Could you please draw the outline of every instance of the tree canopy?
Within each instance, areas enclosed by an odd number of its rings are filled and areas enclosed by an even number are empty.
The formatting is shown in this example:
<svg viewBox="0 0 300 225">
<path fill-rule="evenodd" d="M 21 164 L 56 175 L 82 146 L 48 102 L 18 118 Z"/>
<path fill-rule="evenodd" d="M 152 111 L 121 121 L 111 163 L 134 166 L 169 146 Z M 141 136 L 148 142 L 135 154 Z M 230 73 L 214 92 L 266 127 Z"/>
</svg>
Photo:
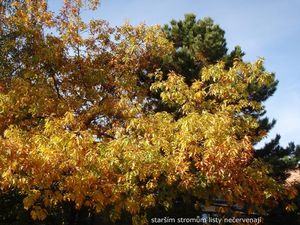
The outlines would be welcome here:
<svg viewBox="0 0 300 225">
<path fill-rule="evenodd" d="M 130 214 L 133 224 L 146 224 L 149 209 L 160 206 L 169 210 L 179 196 L 189 195 L 195 199 L 195 207 L 201 211 L 203 204 L 209 205 L 216 199 L 224 199 L 228 205 L 238 205 L 246 209 L 248 213 L 256 212 L 263 213 L 266 208 L 275 205 L 280 199 L 296 197 L 295 189 L 285 186 L 269 175 L 269 167 L 254 155 L 254 144 L 263 139 L 271 126 L 267 120 L 262 118 L 265 111 L 263 103 L 275 90 L 277 82 L 273 74 L 265 71 L 262 58 L 252 63 L 242 61 L 243 52 L 238 47 L 228 55 L 223 31 L 209 19 L 196 21 L 194 15 L 187 15 L 184 21 L 171 21 L 171 27 L 149 26 L 143 25 L 133 26 L 129 24 L 113 28 L 102 20 L 83 21 L 79 13 L 84 6 L 94 10 L 99 1 L 67 0 L 58 14 L 49 11 L 46 1 L 25 0 L 1 4 L 0 47 L 0 189 L 4 193 L 14 190 L 21 196 L 24 208 L 28 210 L 34 220 L 45 220 L 52 210 L 66 203 L 70 203 L 77 209 L 87 208 L 96 213 L 107 213 L 112 221 L 121 220 L 124 213 Z M 225 208 L 219 207 L 218 212 L 224 212 Z"/>
</svg>

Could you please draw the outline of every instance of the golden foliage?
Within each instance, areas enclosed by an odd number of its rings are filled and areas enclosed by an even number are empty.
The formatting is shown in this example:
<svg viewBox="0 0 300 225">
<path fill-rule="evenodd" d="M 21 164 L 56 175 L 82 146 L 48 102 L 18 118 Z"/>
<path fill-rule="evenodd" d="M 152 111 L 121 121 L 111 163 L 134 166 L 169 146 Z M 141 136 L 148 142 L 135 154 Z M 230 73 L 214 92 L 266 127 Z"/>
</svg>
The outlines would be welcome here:
<svg viewBox="0 0 300 225">
<path fill-rule="evenodd" d="M 126 211 L 133 215 L 133 223 L 146 224 L 145 209 L 161 204 L 168 208 L 178 193 L 190 192 L 197 197 L 209 200 L 212 196 L 226 199 L 228 203 L 248 204 L 255 209 L 279 198 L 282 187 L 266 175 L 268 171 L 259 161 L 253 160 L 253 142 L 262 139 L 253 131 L 258 125 L 257 118 L 243 112 L 248 108 L 258 112 L 263 110 L 263 105 L 250 98 L 249 85 L 268 86 L 274 78 L 262 69 L 262 59 L 252 63 L 236 62 L 231 69 L 225 70 L 223 61 L 204 69 L 199 80 L 195 80 L 189 87 L 182 76 L 171 71 L 167 77 L 159 70 L 160 60 L 174 50 L 172 44 L 167 41 L 159 26 L 148 27 L 143 24 L 135 27 L 128 24 L 112 29 L 105 21 L 95 20 L 85 24 L 79 15 L 83 1 L 66 1 L 58 17 L 48 11 L 46 1 L 27 0 L 23 5 L 17 1 L 11 2 L 12 11 L 6 13 L 1 35 L 6 38 L 2 54 L 7 65 L 1 74 L 0 107 L 0 186 L 2 190 L 17 188 L 24 196 L 24 208 L 31 210 L 32 218 L 42 220 L 47 216 L 47 209 L 54 207 L 64 201 L 73 201 L 77 208 L 87 206 L 100 212 L 110 206 L 112 219 L 119 219 L 122 211 Z M 168 112 L 155 112 L 155 105 L 151 100 L 151 91 L 160 93 L 162 103 L 177 107 L 180 117 Z M 57 36 L 46 31 L 50 28 L 58 31 Z M 145 110 L 148 103 L 154 105 L 153 109 Z M 90 1 L 92 9 L 99 1 Z M 11 59 L 16 51 L 20 57 Z M 147 80 L 142 82 L 141 75 Z"/>
</svg>

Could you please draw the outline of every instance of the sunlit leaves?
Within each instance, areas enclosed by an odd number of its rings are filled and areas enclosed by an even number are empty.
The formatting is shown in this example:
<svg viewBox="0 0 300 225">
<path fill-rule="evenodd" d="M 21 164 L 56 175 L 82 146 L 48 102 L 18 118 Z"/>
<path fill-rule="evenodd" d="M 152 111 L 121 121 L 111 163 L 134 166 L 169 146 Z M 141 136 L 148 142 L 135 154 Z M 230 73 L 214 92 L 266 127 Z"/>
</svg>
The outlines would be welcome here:
<svg viewBox="0 0 300 225">
<path fill-rule="evenodd" d="M 53 18 L 53 13 L 49 11 L 47 11 L 47 1 L 43 0 L 38 2 L 33 0 L 28 0 L 23 2 L 19 1 L 12 1 L 10 4 L 11 9 L 9 9 L 14 11 L 13 15 L 6 14 L 9 16 L 7 18 L 9 23 L 13 26 L 19 26 L 24 28 L 22 29 L 31 29 L 33 25 L 34 26 L 38 25 L 40 26 L 53 27 L 54 23 Z"/>
<path fill-rule="evenodd" d="M 231 69 L 225 68 L 225 62 L 220 62 L 204 68 L 198 78 L 187 84 L 183 76 L 172 71 L 165 75 L 160 68 L 163 59 L 175 50 L 159 26 L 131 25 L 127 24 L 113 29 L 106 22 L 97 20 L 85 24 L 79 14 L 85 2 L 67 0 L 64 4 L 59 17 L 55 19 L 42 1 L 41 6 L 32 0 L 19 9 L 15 2 L 5 24 L 5 35 L 16 33 L 14 41 L 8 38 L 1 57 L 10 63 L 11 67 L 1 72 L 0 107 L 0 190 L 17 189 L 24 197 L 23 206 L 30 211 L 33 219 L 44 220 L 49 210 L 65 202 L 72 202 L 77 209 L 87 207 L 99 213 L 109 209 L 111 220 L 119 219 L 124 211 L 132 215 L 134 225 L 147 223 L 144 211 L 161 204 L 168 210 L 179 194 L 186 193 L 208 201 L 213 198 L 223 198 L 229 203 L 247 204 L 254 209 L 273 200 L 277 200 L 282 188 L 267 176 L 268 170 L 258 161 L 253 160 L 253 140 L 260 139 L 254 131 L 258 126 L 258 120 L 248 111 L 260 113 L 264 106 L 251 96 L 251 85 L 267 87 L 273 83 L 273 76 L 263 70 L 263 60 L 252 63 L 236 62 Z M 173 107 L 174 111 L 157 112 L 153 93 L 159 93 L 163 104 Z M 45 27 L 51 27 L 59 32 L 55 35 L 46 32 Z M 88 35 L 83 35 L 82 31 L 87 31 Z M 97 4 L 96 0 L 89 3 Z"/>
</svg>

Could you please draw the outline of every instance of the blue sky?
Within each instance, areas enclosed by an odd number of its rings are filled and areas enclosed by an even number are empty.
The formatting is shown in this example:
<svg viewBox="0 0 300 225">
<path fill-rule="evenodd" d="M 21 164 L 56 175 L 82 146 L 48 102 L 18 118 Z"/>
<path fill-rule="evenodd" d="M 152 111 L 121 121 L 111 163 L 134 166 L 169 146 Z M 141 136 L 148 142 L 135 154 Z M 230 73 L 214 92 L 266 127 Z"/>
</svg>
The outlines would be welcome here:
<svg viewBox="0 0 300 225">
<path fill-rule="evenodd" d="M 225 36 L 227 40 L 227 46 L 231 51 L 235 45 L 240 45 L 246 54 L 245 60 L 253 61 L 259 57 L 264 57 L 267 70 L 275 73 L 279 83 L 278 89 L 274 95 L 266 103 L 267 114 L 269 118 L 274 118 L 278 121 L 267 139 L 274 137 L 277 132 L 281 135 L 281 144 L 285 146 L 289 142 L 294 140 L 296 144 L 300 144 L 300 15 L 299 11 L 300 7 L 300 0 L 253 0 L 249 1 L 243 0 L 138 0 L 101 0 L 101 7 L 95 12 L 89 12 L 84 14 L 85 19 L 95 18 L 108 20 L 111 25 L 120 25 L 127 21 L 133 24 L 137 24 L 144 22 L 149 25 L 156 24 L 163 24 L 167 23 L 172 19 L 182 19 L 185 13 L 195 13 L 199 19 L 208 16 L 210 17 L 226 31 Z M 49 0 L 51 8 L 54 9 L 64 1 L 62 0 Z"/>
</svg>

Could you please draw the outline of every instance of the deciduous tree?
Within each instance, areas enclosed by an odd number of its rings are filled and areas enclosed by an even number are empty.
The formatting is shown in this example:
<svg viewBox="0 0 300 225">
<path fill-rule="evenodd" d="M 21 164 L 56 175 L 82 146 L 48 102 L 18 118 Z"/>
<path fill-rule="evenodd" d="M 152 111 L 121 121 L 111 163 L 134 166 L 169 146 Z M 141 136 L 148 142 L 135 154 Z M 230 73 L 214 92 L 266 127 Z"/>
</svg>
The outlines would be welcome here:
<svg viewBox="0 0 300 225">
<path fill-rule="evenodd" d="M 226 60 L 217 62 L 224 53 L 224 42 L 222 38 L 215 48 L 217 55 L 205 46 L 200 50 L 211 64 L 203 65 L 196 76 L 190 80 L 183 71 L 172 70 L 160 64 L 177 51 L 160 27 L 140 25 L 135 27 L 128 24 L 111 29 L 106 22 L 99 20 L 84 22 L 80 16 L 81 7 L 94 7 L 97 1 L 66 0 L 58 16 L 48 10 L 46 1 L 26 1 L 11 1 L 9 9 L 2 5 L 1 47 L 0 140 L 0 185 L 2 192 L 16 190 L 23 198 L 23 204 L 34 220 L 44 220 L 52 210 L 68 203 L 78 209 L 86 208 L 97 213 L 108 213 L 112 220 L 122 220 L 123 213 L 129 213 L 134 224 L 147 224 L 146 214 L 149 209 L 159 206 L 169 209 L 178 196 L 188 193 L 198 200 L 199 208 L 203 199 L 208 204 L 216 198 L 222 198 L 230 205 L 236 204 L 247 207 L 250 212 L 262 210 L 274 204 L 290 191 L 289 196 L 293 197 L 295 193 L 269 177 L 267 167 L 253 156 L 253 144 L 261 139 L 265 134 L 256 132 L 261 122 L 252 112 L 261 113 L 264 108 L 262 102 L 254 97 L 252 86 L 259 90 L 272 88 L 275 82 L 273 74 L 265 72 L 261 58 L 253 63 L 246 63 L 241 60 L 233 61 L 230 66 Z M 158 110 L 158 101 L 174 110 Z M 207 20 L 207 25 L 220 34 L 220 29 Z M 156 93 L 160 98 L 155 98 L 152 93 Z M 209 35 L 202 40 L 210 40 Z M 70 224 L 75 220 L 72 216 Z"/>
</svg>

